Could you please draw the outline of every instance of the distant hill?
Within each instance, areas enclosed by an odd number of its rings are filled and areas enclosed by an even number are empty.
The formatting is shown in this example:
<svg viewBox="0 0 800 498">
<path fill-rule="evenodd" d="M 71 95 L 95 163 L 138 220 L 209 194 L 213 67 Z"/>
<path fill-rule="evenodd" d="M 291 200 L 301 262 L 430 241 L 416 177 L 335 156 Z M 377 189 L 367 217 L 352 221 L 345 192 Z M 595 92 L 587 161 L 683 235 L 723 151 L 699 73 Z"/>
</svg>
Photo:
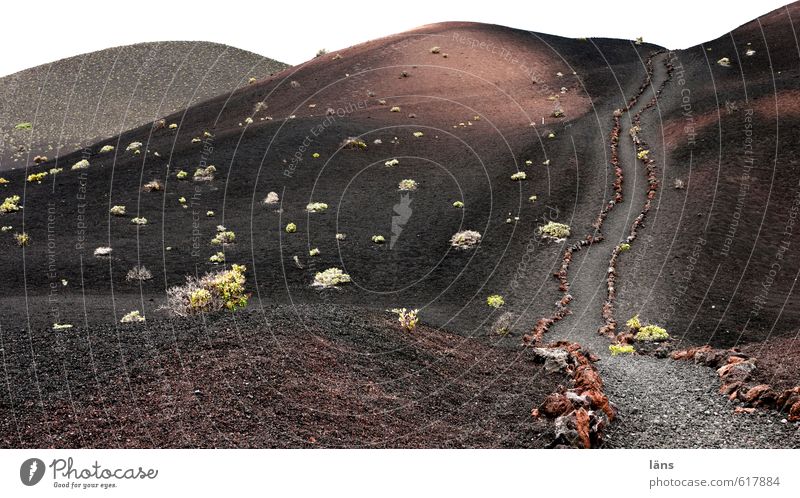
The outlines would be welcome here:
<svg viewBox="0 0 800 498">
<path fill-rule="evenodd" d="M 37 155 L 54 156 L 58 153 L 62 155 L 187 107 L 214 96 L 230 92 L 240 86 L 245 85 L 250 77 L 262 78 L 283 70 L 287 65 L 254 53 L 215 43 L 186 41 L 169 41 L 138 44 L 107 49 L 49 63 L 0 78 L 0 171 L 23 166 Z"/>
</svg>

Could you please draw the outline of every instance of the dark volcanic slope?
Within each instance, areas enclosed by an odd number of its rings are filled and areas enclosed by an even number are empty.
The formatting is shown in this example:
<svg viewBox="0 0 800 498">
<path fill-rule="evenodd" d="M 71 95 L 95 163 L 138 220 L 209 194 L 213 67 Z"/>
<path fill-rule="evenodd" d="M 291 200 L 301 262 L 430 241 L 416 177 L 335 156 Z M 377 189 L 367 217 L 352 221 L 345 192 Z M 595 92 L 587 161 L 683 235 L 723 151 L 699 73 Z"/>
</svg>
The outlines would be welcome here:
<svg viewBox="0 0 800 498">
<path fill-rule="evenodd" d="M 795 131 L 800 124 L 798 83 L 800 76 L 800 55 L 795 34 L 800 16 L 800 4 L 795 3 L 764 16 L 704 45 L 674 53 L 675 77 L 659 103 L 661 121 L 651 122 L 644 134 L 657 151 L 662 185 L 653 217 L 648 221 L 647 240 L 621 262 L 624 277 L 639 284 L 623 288 L 620 297 L 625 315 L 641 312 L 652 320 L 669 325 L 674 334 L 696 344 L 733 345 L 763 340 L 775 336 L 794 336 L 800 319 L 800 300 L 795 286 L 800 268 L 800 231 L 796 222 L 800 206 L 800 142 Z M 678 179 L 686 185 L 684 189 L 673 188 Z M 725 57 L 731 62 L 728 67 L 717 62 Z"/>
<path fill-rule="evenodd" d="M 154 120 L 214 96 L 229 93 L 236 88 L 245 85 L 250 77 L 262 78 L 284 69 L 286 65 L 250 52 L 219 44 L 205 42 L 172 41 L 147 43 L 113 48 L 56 61 L 0 78 L 0 171 L 23 167 L 37 155 L 52 157 L 67 154 L 86 145 Z M 16 126 L 22 123 L 33 124 L 32 130 L 17 130 Z"/>
</svg>

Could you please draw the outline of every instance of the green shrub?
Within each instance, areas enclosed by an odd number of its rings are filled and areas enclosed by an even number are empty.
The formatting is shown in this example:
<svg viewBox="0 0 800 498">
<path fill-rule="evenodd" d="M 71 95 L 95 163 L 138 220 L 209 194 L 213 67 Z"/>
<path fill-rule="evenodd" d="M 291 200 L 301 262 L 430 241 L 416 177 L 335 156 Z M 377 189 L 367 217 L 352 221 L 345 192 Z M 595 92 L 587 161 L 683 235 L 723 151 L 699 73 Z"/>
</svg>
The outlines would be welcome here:
<svg viewBox="0 0 800 498">
<path fill-rule="evenodd" d="M 308 212 L 315 213 L 319 213 L 323 212 L 328 209 L 328 204 L 319 202 L 313 202 L 315 203 L 311 203 L 307 204 L 306 209 Z"/>
<path fill-rule="evenodd" d="M 111 208 L 110 209 L 109 213 L 115 216 L 124 216 L 126 213 L 126 207 L 123 205 L 116 205 Z"/>
<path fill-rule="evenodd" d="M 4 202 L 0 206 L 0 213 L 5 213 L 3 214 L 19 211 L 20 207 L 19 205 L 20 197 L 19 195 L 15 195 L 6 198 Z"/>
<path fill-rule="evenodd" d="M 380 244 L 386 243 L 385 242 L 385 237 L 381 235 L 373 235 L 371 239 L 373 243 Z"/>
<path fill-rule="evenodd" d="M 398 315 L 398 319 L 403 329 L 409 332 L 413 332 L 418 322 L 418 309 L 408 310 L 405 308 L 400 309 L 396 308 L 390 311 Z"/>
<path fill-rule="evenodd" d="M 176 178 L 180 180 L 184 180 L 188 178 L 188 172 L 187 172 L 183 170 L 179 170 L 176 175 Z"/>
<path fill-rule="evenodd" d="M 217 312 L 225 309 L 232 311 L 245 307 L 250 296 L 245 293 L 245 275 L 246 267 L 234 264 L 230 270 L 222 270 L 204 275 L 202 278 L 187 277 L 187 283 L 167 290 L 168 302 L 165 308 L 177 316 L 186 316 L 201 313 Z"/>
<path fill-rule="evenodd" d="M 127 314 L 122 317 L 121 323 L 132 323 L 143 322 L 145 321 L 145 317 L 141 315 L 138 310 L 134 310 Z"/>
<path fill-rule="evenodd" d="M 619 246 L 619 251 L 621 252 L 625 252 L 631 249 L 629 248 L 631 247 L 629 243 L 621 243 Z"/>
<path fill-rule="evenodd" d="M 216 264 L 220 264 L 225 262 L 225 256 L 223 252 L 217 252 L 209 258 L 209 262 Z"/>
<path fill-rule="evenodd" d="M 26 232 L 23 232 L 19 233 L 13 234 L 16 242 L 18 246 L 23 247 L 28 246 L 30 242 L 30 237 Z"/>
<path fill-rule="evenodd" d="M 631 345 L 623 344 L 612 344 L 608 346 L 610 351 L 613 357 L 620 354 L 630 354 L 635 352 L 635 348 Z"/>
<path fill-rule="evenodd" d="M 295 223 L 291 223 L 291 222 L 287 224 L 285 228 L 286 233 L 294 233 L 297 231 L 297 227 Z"/>
<path fill-rule="evenodd" d="M 527 175 L 524 171 L 520 171 L 511 175 L 511 179 L 515 181 L 520 181 L 525 180 L 527 179 Z"/>
<path fill-rule="evenodd" d="M 350 276 L 344 273 L 339 268 L 329 268 L 322 272 L 316 273 L 313 284 L 313 286 L 325 288 L 335 287 L 341 284 L 348 283 L 351 281 Z"/>
<path fill-rule="evenodd" d="M 538 232 L 539 230 L 540 235 L 555 239 L 562 239 L 566 238 L 570 236 L 570 228 L 568 225 L 554 222 L 550 220 L 546 225 L 539 227 Z"/>
<path fill-rule="evenodd" d="M 47 172 L 38 172 L 40 173 L 36 173 L 28 175 L 27 180 L 30 183 L 41 183 L 48 174 Z"/>
<path fill-rule="evenodd" d="M 24 122 L 16 125 L 15 126 L 15 130 L 31 130 L 32 128 L 32 124 L 28 122 Z"/>
<path fill-rule="evenodd" d="M 503 297 L 495 294 L 496 295 L 491 295 L 487 297 L 487 306 L 497 309 L 503 306 L 505 302 Z"/>
<path fill-rule="evenodd" d="M 457 201 L 453 202 L 453 207 L 458 208 L 460 209 L 464 207 L 464 203 L 461 201 Z"/>
<path fill-rule="evenodd" d="M 111 145 L 105 145 L 99 150 L 99 154 L 104 154 L 109 153 L 115 150 L 115 147 Z"/>
<path fill-rule="evenodd" d="M 89 161 L 85 159 L 79 161 L 72 165 L 71 170 L 74 170 L 87 169 L 90 165 Z"/>
<path fill-rule="evenodd" d="M 227 245 L 234 244 L 236 237 L 234 231 L 218 231 L 214 238 L 212 238 L 211 243 L 213 245 Z"/>
<path fill-rule="evenodd" d="M 669 335 L 665 329 L 654 325 L 647 325 L 639 329 L 638 333 L 633 337 L 638 341 L 660 341 L 668 339 Z"/>
<path fill-rule="evenodd" d="M 417 190 L 418 186 L 417 182 L 412 179 L 405 179 L 400 182 L 398 186 L 399 190 L 404 191 L 412 191 Z"/>
<path fill-rule="evenodd" d="M 638 331 L 641 327 L 641 323 L 639 319 L 639 315 L 637 314 L 630 319 L 626 322 L 627 327 L 633 330 Z"/>
</svg>

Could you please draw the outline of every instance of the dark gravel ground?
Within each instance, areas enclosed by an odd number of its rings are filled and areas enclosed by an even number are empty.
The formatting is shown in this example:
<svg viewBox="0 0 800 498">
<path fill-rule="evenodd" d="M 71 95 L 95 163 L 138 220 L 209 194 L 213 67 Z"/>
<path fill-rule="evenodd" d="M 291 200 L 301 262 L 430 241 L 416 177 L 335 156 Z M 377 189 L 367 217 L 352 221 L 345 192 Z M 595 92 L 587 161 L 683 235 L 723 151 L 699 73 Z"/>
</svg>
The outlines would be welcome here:
<svg viewBox="0 0 800 498">
<path fill-rule="evenodd" d="M 531 420 L 530 410 L 566 379 L 561 374 L 548 376 L 522 349 L 514 353 L 495 348 L 487 338 L 467 338 L 420 325 L 412 334 L 401 330 L 390 313 L 374 314 L 355 307 L 298 305 L 250 310 L 206 320 L 166 320 L 151 312 L 145 325 L 79 325 L 64 332 L 46 331 L 45 319 L 33 319 L 30 331 L 3 323 L 0 345 L 5 382 L 0 392 L 0 447 L 423 447 L 545 447 L 553 438 L 549 422 Z M 89 315 L 99 312 L 89 299 L 85 309 Z M 19 301 L 3 300 L 4 307 L 24 304 Z M 121 304 L 138 296 L 119 296 Z"/>
</svg>

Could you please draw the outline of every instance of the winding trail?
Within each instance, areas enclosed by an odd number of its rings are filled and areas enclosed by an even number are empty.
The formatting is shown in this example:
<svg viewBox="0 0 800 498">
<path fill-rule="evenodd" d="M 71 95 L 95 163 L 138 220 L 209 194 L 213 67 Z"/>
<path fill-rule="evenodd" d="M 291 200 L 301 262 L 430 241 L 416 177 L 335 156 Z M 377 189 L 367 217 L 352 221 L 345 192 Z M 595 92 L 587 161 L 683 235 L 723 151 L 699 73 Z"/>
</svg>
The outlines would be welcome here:
<svg viewBox="0 0 800 498">
<path fill-rule="evenodd" d="M 556 274 L 563 296 L 552 315 L 539 320 L 526 340 L 535 344 L 569 341 L 580 343 L 583 349 L 601 358 L 596 365 L 605 386 L 605 393 L 618 410 L 618 415 L 606 433 L 606 447 L 745 447 L 749 448 L 786 446 L 788 441 L 798 439 L 796 426 L 782 422 L 783 416 L 775 411 L 760 411 L 752 415 L 734 414 L 734 405 L 718 392 L 720 384 L 716 372 L 712 369 L 688 362 L 678 362 L 646 355 L 629 355 L 611 356 L 608 347 L 617 331 L 617 320 L 628 318 L 615 316 L 616 285 L 626 277 L 617 273 L 616 260 L 625 256 L 619 247 L 623 241 L 634 246 L 638 234 L 646 229 L 645 220 L 659 188 L 656 157 L 663 157 L 662 145 L 655 140 L 660 137 L 660 113 L 658 96 L 670 86 L 671 66 L 668 53 L 659 53 L 644 61 L 648 76 L 626 107 L 613 113 L 609 144 L 611 151 L 611 166 L 616 170 L 612 198 L 603 206 L 594 225 L 595 231 L 566 249 L 560 271 Z M 643 150 L 650 150 L 649 154 L 636 155 Z"/>
</svg>

